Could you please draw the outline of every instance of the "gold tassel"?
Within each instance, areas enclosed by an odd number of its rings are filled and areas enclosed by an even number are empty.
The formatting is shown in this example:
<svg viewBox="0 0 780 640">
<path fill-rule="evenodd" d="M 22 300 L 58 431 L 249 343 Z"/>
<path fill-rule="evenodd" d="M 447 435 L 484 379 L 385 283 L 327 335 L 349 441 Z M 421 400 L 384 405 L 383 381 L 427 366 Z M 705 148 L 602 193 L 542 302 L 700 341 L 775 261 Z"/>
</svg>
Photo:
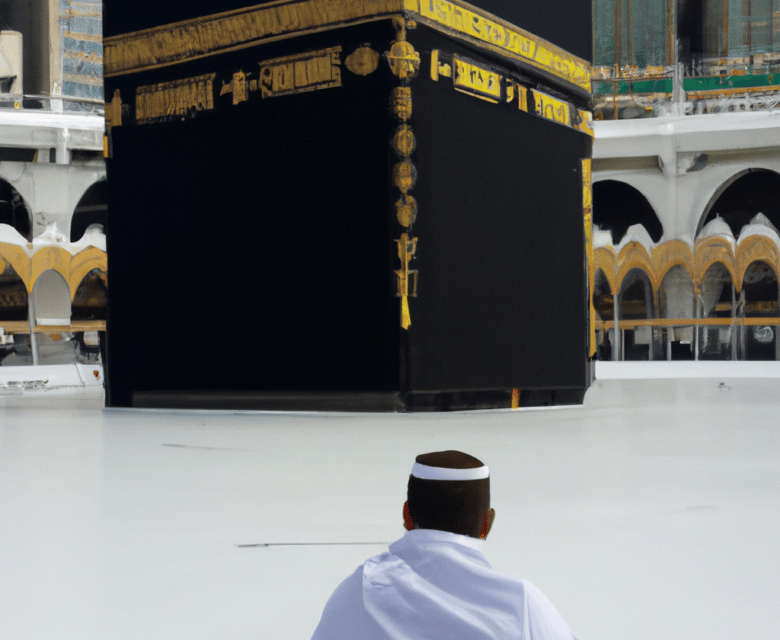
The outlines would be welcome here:
<svg viewBox="0 0 780 640">
<path fill-rule="evenodd" d="M 401 323 L 402 327 L 406 330 L 411 325 L 410 314 L 408 304 L 408 300 L 407 296 L 402 296 L 401 315 Z"/>
</svg>

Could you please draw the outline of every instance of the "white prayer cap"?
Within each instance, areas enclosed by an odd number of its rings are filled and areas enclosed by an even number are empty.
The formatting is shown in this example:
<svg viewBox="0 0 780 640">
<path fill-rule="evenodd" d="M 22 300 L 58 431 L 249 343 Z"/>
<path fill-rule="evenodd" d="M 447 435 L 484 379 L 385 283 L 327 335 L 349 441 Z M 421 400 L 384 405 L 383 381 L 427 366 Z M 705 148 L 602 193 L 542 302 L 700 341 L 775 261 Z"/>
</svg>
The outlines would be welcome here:
<svg viewBox="0 0 780 640">
<path fill-rule="evenodd" d="M 476 458 L 462 452 L 451 450 L 418 455 L 410 474 L 418 479 L 427 480 L 461 481 L 480 480 L 489 478 L 489 468 Z"/>
</svg>

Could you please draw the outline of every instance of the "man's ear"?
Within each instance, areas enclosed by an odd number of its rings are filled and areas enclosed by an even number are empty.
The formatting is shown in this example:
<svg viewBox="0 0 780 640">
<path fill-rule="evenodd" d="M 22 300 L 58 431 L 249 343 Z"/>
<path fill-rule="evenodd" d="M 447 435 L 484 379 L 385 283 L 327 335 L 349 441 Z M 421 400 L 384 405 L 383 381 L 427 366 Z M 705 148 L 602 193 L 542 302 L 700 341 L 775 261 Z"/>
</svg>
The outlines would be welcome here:
<svg viewBox="0 0 780 640">
<path fill-rule="evenodd" d="M 414 530 L 414 524 L 411 518 L 408 506 L 408 501 L 404 503 L 403 510 L 404 528 L 408 531 Z"/>
<path fill-rule="evenodd" d="M 492 527 L 495 517 L 495 510 L 491 508 L 486 511 L 484 518 L 482 526 L 479 537 L 482 539 L 486 539 Z"/>
</svg>

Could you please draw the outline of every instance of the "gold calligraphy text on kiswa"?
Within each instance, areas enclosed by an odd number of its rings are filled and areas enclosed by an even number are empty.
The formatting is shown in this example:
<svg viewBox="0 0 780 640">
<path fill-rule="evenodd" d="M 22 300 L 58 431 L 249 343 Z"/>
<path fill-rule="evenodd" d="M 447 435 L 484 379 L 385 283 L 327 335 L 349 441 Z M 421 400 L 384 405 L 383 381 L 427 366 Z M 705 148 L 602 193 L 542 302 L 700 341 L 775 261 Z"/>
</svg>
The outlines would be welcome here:
<svg viewBox="0 0 780 640">
<path fill-rule="evenodd" d="M 402 307 L 401 311 L 402 321 L 402 328 L 407 329 L 411 324 L 408 303 L 408 297 L 417 297 L 417 270 L 409 270 L 409 264 L 416 251 L 417 245 L 417 238 L 410 238 L 407 233 L 402 233 L 400 238 L 396 240 L 398 256 L 401 263 L 401 269 L 395 271 L 397 278 L 397 294 L 402 300 Z"/>
<path fill-rule="evenodd" d="M 498 73 L 489 70 L 455 56 L 453 58 L 455 70 L 453 81 L 456 90 L 467 93 L 494 103 L 500 102 L 502 93 L 501 94 L 502 78 Z"/>
<path fill-rule="evenodd" d="M 592 125 L 592 114 L 567 102 L 520 84 L 510 76 L 504 75 L 497 69 L 489 68 L 454 54 L 450 54 L 437 50 L 431 50 L 430 78 L 437 82 L 442 77 L 452 77 L 454 88 L 459 91 L 488 101 L 495 104 L 516 102 L 520 110 L 533 114 L 593 136 Z"/>
<path fill-rule="evenodd" d="M 536 114 L 542 117 L 567 126 L 572 126 L 569 104 L 553 97 L 538 91 L 532 90 L 535 106 Z"/>
<path fill-rule="evenodd" d="M 585 61 L 545 41 L 506 22 L 490 18 L 477 12 L 475 7 L 467 8 L 445 0 L 405 0 L 405 8 L 438 25 L 493 46 L 505 53 L 513 54 L 534 67 L 541 69 L 590 93 L 591 74 L 590 65 Z"/>
<path fill-rule="evenodd" d="M 341 46 L 337 47 L 269 60 L 260 63 L 259 88 L 263 98 L 285 95 L 341 86 L 341 77 L 340 58 Z"/>
<path fill-rule="evenodd" d="M 204 75 L 152 85 L 140 86 L 136 89 L 136 120 L 139 124 L 166 117 L 175 116 L 184 116 L 194 111 L 201 111 L 213 109 L 213 84 L 216 74 Z"/>
<path fill-rule="evenodd" d="M 459 38 L 466 38 L 488 46 L 500 54 L 519 60 L 590 93 L 591 68 L 589 63 L 530 33 L 473 6 L 457 1 L 433 0 L 343 0 L 279 0 L 258 5 L 205 16 L 135 32 L 108 37 L 104 41 L 104 66 L 106 77 L 136 73 L 256 46 L 262 43 L 340 28 L 346 25 L 404 16 L 424 21 L 429 26 Z"/>
</svg>

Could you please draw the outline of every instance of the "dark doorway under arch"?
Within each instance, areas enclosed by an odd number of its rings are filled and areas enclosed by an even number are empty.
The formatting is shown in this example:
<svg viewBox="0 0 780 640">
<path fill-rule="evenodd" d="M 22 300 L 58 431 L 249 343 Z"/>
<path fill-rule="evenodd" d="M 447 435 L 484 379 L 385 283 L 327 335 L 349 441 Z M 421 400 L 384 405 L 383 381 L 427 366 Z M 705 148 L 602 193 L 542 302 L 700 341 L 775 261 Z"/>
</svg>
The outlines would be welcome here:
<svg viewBox="0 0 780 640">
<path fill-rule="evenodd" d="M 0 275 L 0 322 L 5 321 L 9 321 L 13 322 L 24 321 L 28 320 L 28 296 L 26 287 L 21 279 L 9 264 Z"/>
<path fill-rule="evenodd" d="M 4 180 L 0 179 L 0 223 L 6 224 L 11 226 L 19 232 L 27 241 L 31 241 L 32 237 L 32 213 L 29 207 L 19 192 L 9 183 Z"/>
<path fill-rule="evenodd" d="M 71 221 L 70 236 L 71 242 L 75 242 L 82 238 L 89 225 L 99 224 L 103 227 L 103 231 L 107 235 L 108 209 L 108 181 L 103 179 L 90 186 L 80 200 L 76 207 Z"/>
<path fill-rule="evenodd" d="M 724 220 L 730 227 L 735 238 L 739 235 L 742 228 L 758 213 L 763 213 L 775 227 L 780 228 L 780 174 L 767 170 L 757 169 L 750 170 L 729 184 L 709 209 L 705 219 L 701 222 L 699 230 L 711 220 L 718 216 Z"/>
<path fill-rule="evenodd" d="M 610 289 L 610 286 L 602 270 L 597 269 L 594 280 L 593 304 L 599 321 L 613 322 L 614 318 L 614 296 Z M 610 330 L 602 329 L 597 332 L 597 356 L 599 360 L 609 360 L 613 359 L 613 352 L 612 343 L 610 339 Z M 612 340 L 614 340 L 615 333 L 613 329 L 612 334 Z"/>
<path fill-rule="evenodd" d="M 26 286 L 22 280 L 9 264 L 0 275 L 0 325 L 4 322 L 23 322 L 28 320 L 28 295 Z M 4 345 L 0 345 L 0 366 L 19 365 L 32 365 L 31 353 L 23 336 L 15 336 L 14 342 Z"/>
<path fill-rule="evenodd" d="M 77 289 L 72 302 L 72 321 L 106 319 L 107 294 L 106 273 L 95 269 L 87 274 L 82 280 Z"/>
<path fill-rule="evenodd" d="M 619 320 L 645 320 L 654 318 L 654 297 L 651 283 L 646 273 L 640 269 L 634 268 L 626 275 L 621 286 L 619 297 Z M 622 336 L 622 344 L 620 351 L 623 360 L 648 360 L 652 359 L 651 351 L 652 347 L 652 330 L 648 327 L 638 327 L 640 328 L 621 330 Z"/>
<path fill-rule="evenodd" d="M 701 282 L 699 301 L 701 318 L 733 318 L 736 307 L 736 292 L 730 273 L 724 265 L 716 262 L 708 268 Z M 727 360 L 736 359 L 737 353 L 736 327 L 731 325 L 706 325 L 699 328 L 699 360 Z"/>
<path fill-rule="evenodd" d="M 741 297 L 745 318 L 776 318 L 780 313 L 780 289 L 778 285 L 778 278 L 772 266 L 763 261 L 756 261 L 750 264 L 744 275 Z M 777 325 L 753 325 L 744 327 L 745 354 L 747 360 L 777 360 Z"/>
<path fill-rule="evenodd" d="M 594 183 L 593 188 L 593 221 L 603 230 L 609 230 L 612 234 L 613 244 L 617 245 L 623 237 L 630 226 L 637 224 L 642 224 L 654 242 L 658 242 L 663 234 L 663 228 L 654 210 L 646 198 L 639 190 L 623 182 L 612 180 L 605 180 Z"/>
</svg>

